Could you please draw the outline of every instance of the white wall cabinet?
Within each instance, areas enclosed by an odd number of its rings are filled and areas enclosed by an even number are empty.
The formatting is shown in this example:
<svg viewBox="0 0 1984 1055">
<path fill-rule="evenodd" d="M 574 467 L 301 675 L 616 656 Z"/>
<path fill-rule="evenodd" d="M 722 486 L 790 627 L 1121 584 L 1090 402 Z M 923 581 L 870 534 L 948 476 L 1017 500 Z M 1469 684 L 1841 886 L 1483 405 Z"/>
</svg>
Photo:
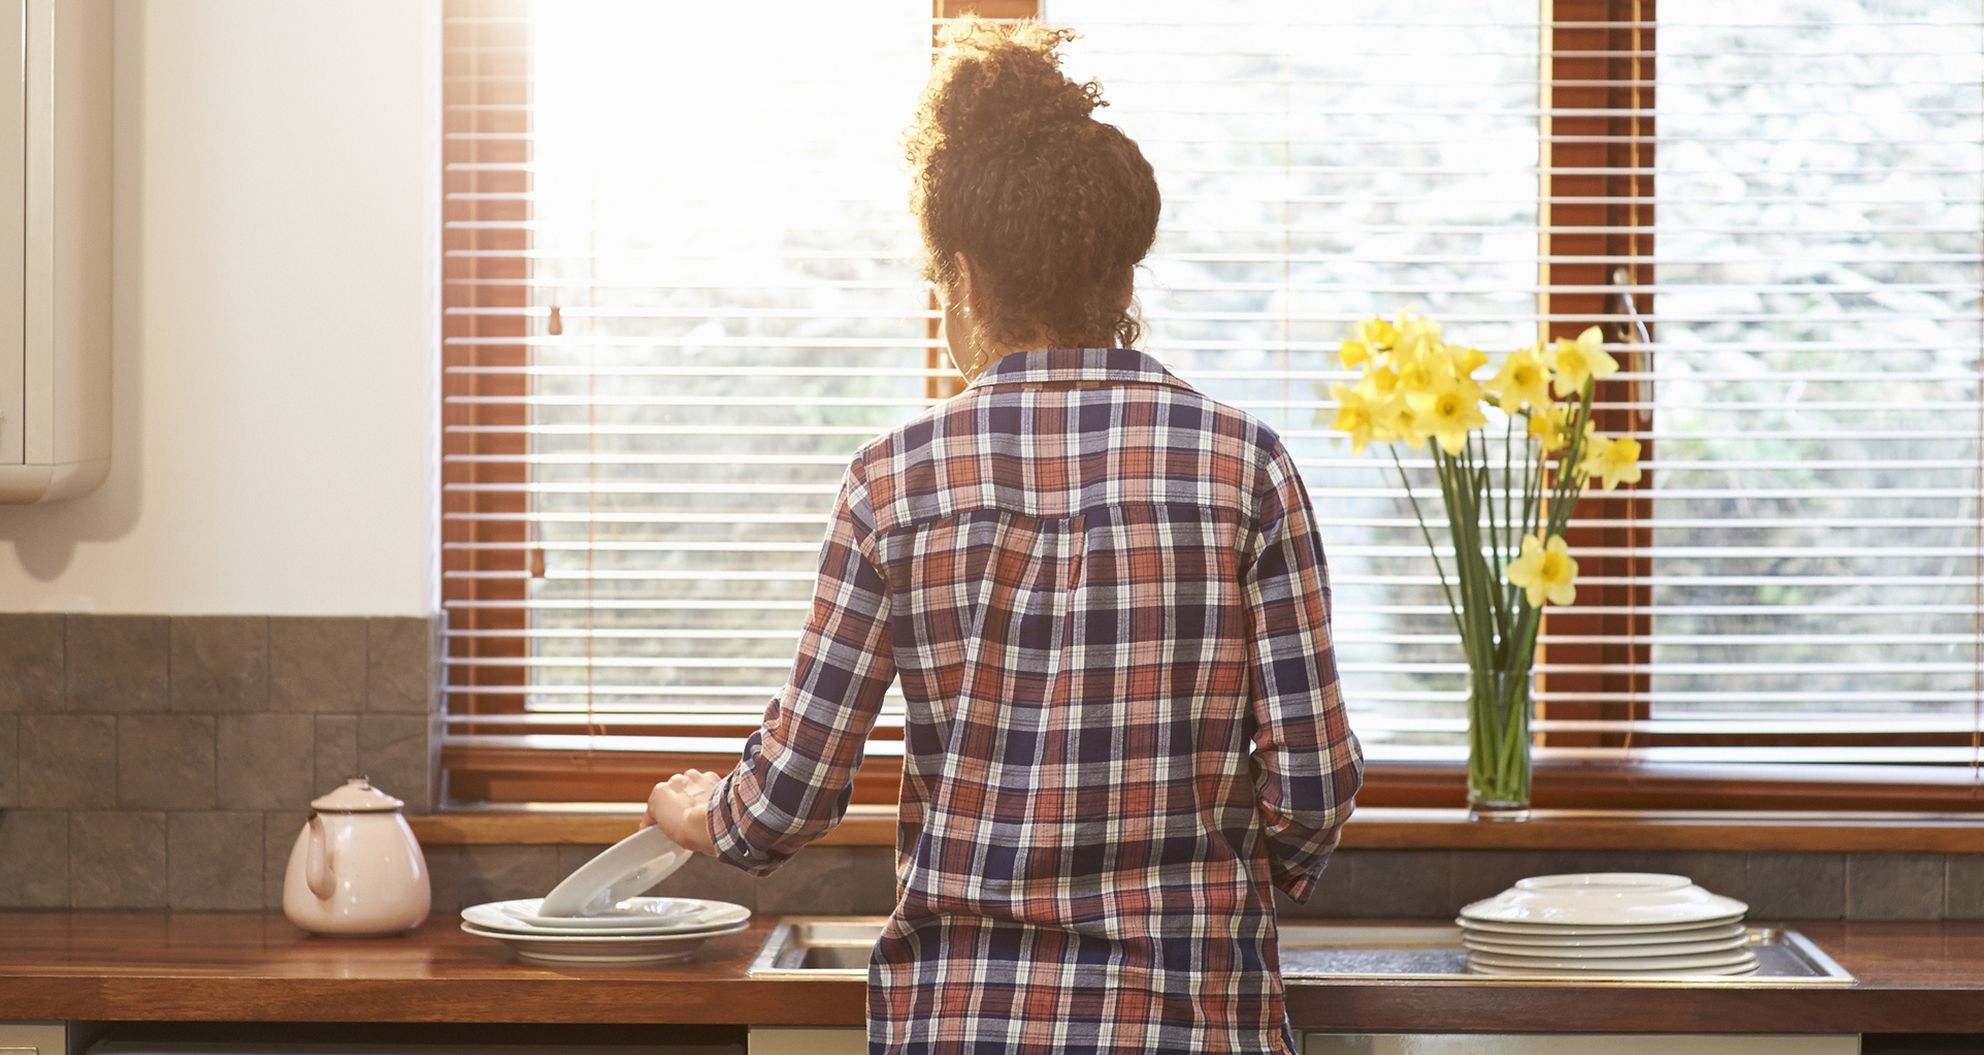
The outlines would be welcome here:
<svg viewBox="0 0 1984 1055">
<path fill-rule="evenodd" d="M 109 470 L 111 431 L 111 258 L 113 59 L 112 0 L 0 0 L 0 502 L 23 503 L 71 497 L 93 490 Z"/>
</svg>

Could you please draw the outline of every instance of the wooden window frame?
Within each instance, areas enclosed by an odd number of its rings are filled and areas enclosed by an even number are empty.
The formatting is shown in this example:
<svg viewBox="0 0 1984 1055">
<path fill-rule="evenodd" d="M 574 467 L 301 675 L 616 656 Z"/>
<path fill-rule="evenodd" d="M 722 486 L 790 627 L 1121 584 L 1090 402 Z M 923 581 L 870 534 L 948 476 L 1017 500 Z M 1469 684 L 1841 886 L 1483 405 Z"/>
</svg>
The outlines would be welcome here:
<svg viewBox="0 0 1984 1055">
<path fill-rule="evenodd" d="M 1594 321 L 1619 341 L 1616 260 L 1652 258 L 1656 0 L 1547 0 L 1541 25 L 1539 233 L 1542 338 L 1572 337 Z M 536 568 L 522 494 L 464 490 L 461 485 L 522 483 L 529 439 L 519 433 L 463 433 L 461 426 L 517 426 L 528 422 L 522 402 L 473 403 L 473 396 L 518 397 L 521 378 L 447 371 L 443 383 L 444 454 L 497 456 L 497 460 L 445 461 L 442 512 L 514 515 L 516 519 L 443 520 L 444 599 L 450 606 L 450 657 L 525 659 L 524 610 L 474 604 L 522 600 Z M 1649 767 L 1625 762 L 1541 763 L 1532 789 L 1539 808 L 1627 810 L 1889 810 L 1984 813 L 1984 795 L 1970 770 L 1924 768 L 1913 780 L 1871 767 L 1738 765 Z M 1582 578 L 1615 580 L 1580 587 L 1580 599 L 1608 612 L 1567 609 L 1546 618 L 1548 661 L 1598 670 L 1544 675 L 1544 693 L 1593 694 L 1607 701 L 1540 703 L 1538 715 L 1563 719 L 1648 718 L 1643 686 L 1653 612 L 1645 575 L 1653 524 L 1650 473 L 1634 497 L 1587 501 L 1569 535 L 1572 546 L 1599 552 L 1583 562 Z M 449 746 L 443 753 L 451 800 L 508 803 L 638 801 L 660 776 L 688 767 L 727 771 L 735 756 L 657 752 L 586 752 Z M 443 249 L 528 249 L 528 199 L 456 198 L 455 194 L 521 194 L 529 189 L 528 173 L 459 168 L 464 164 L 528 161 L 526 142 L 449 138 L 445 148 Z M 446 313 L 444 337 L 519 337 L 519 344 L 444 345 L 445 368 L 527 364 L 533 318 L 522 287 L 478 284 L 478 280 L 515 280 L 518 260 L 445 259 L 446 306 L 517 309 L 501 315 Z M 1466 776 L 1459 764 L 1373 763 L 1359 802 L 1374 807 L 1443 808 L 1462 803 Z M 444 73 L 449 103 L 470 102 L 468 77 L 526 63 L 525 25 L 476 25 L 473 50 L 456 50 L 461 35 L 450 31 Z M 522 711 L 524 666 L 464 667 L 476 693 L 450 714 L 512 714 Z M 1625 748 L 1646 744 L 1757 744 L 1755 739 L 1561 733 L 1539 738 L 1546 745 Z M 901 777 L 900 760 L 872 755 L 856 777 L 855 803 L 894 804 Z M 932 0 L 935 18 L 1036 16 L 1038 0 Z M 963 387 L 947 376 L 938 318 L 926 323 L 929 397 L 944 399 Z M 445 0 L 448 16 L 522 15 L 526 0 Z M 1596 411 L 1597 427 L 1615 433 L 1635 429 L 1634 410 L 1613 406 Z M 1600 401 L 1625 404 L 1645 382 L 1618 377 L 1601 383 Z M 448 132 L 493 131 L 480 113 L 465 119 L 450 110 Z M 1653 285 L 1651 264 L 1626 264 L 1631 289 Z M 1645 372 L 1645 354 L 1629 349 L 1618 354 L 1624 374 Z M 462 228 L 460 220 L 513 223 L 515 229 Z M 1650 297 L 1637 296 L 1639 314 L 1654 316 Z M 712 728 L 683 731 L 704 736 L 746 731 Z"/>
<path fill-rule="evenodd" d="M 441 585 L 448 626 L 445 658 L 517 660 L 515 665 L 445 667 L 446 681 L 478 690 L 443 703 L 447 715 L 520 713 L 524 706 L 526 600 L 533 565 L 526 493 L 529 409 L 525 402 L 531 326 L 527 285 L 530 207 L 529 141 L 524 138 L 491 139 L 484 136 L 529 132 L 528 0 L 445 0 L 443 65 L 442 354 Z M 444 791 L 450 798 L 480 798 L 487 792 L 473 779 L 487 770 L 457 761 L 447 771 L 458 780 Z M 486 368 L 517 369 L 515 374 L 473 372 Z M 472 106 L 513 107 L 501 110 L 461 109 Z M 495 258 L 475 254 L 494 251 L 513 255 Z"/>
<path fill-rule="evenodd" d="M 1617 295 L 1592 289 L 1647 288 L 1653 278 L 1651 264 L 1629 264 L 1630 287 L 1613 282 L 1618 258 L 1647 259 L 1652 256 L 1653 108 L 1655 0 L 1552 0 L 1546 6 L 1541 94 L 1540 314 L 1545 320 L 1542 339 L 1572 338 L 1596 322 L 1611 341 L 1623 338 L 1622 327 L 1603 321 L 1621 310 Z M 1651 598 L 1640 553 L 1652 544 L 1651 469 L 1631 498 L 1583 501 L 1578 520 L 1604 522 L 1571 527 L 1565 534 L 1571 547 L 1601 553 L 1580 559 L 1580 605 L 1553 611 L 1544 618 L 1544 636 L 1575 637 L 1580 640 L 1542 646 L 1549 662 L 1599 668 L 1589 672 L 1545 673 L 1538 678 L 1542 691 L 1626 697 L 1642 689 L 1637 674 L 1650 659 Z M 1644 719 L 1651 714 L 1637 697 L 1623 711 L 1600 702 L 1538 702 L 1537 717 L 1569 720 Z M 1622 737 L 1589 733 L 1545 733 L 1539 744 L 1582 747 L 1627 746 Z M 1638 424 L 1631 409 L 1598 405 L 1592 419 L 1603 433 L 1628 432 Z M 1627 403 L 1640 383 L 1611 377 L 1599 383 L 1595 403 Z M 1642 352 L 1618 353 L 1622 373 L 1636 373 L 1646 366 Z M 1650 438 L 1642 444 L 1642 462 L 1655 456 Z M 1650 316 L 1652 300 L 1641 295 L 1637 309 Z M 1575 292 L 1554 292 L 1558 286 L 1577 287 Z"/>
</svg>

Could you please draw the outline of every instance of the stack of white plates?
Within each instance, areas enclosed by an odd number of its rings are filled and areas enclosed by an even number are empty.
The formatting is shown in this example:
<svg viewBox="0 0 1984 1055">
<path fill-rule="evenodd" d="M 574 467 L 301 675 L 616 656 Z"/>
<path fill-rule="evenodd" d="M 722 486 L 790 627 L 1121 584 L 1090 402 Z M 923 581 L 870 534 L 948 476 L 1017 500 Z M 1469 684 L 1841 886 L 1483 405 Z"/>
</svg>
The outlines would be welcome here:
<svg viewBox="0 0 1984 1055">
<path fill-rule="evenodd" d="M 520 960 L 555 965 L 633 965 L 669 962 L 688 958 L 707 940 L 746 928 L 751 912 L 740 905 L 696 899 L 660 897 L 633 897 L 620 902 L 609 913 L 580 917 L 541 916 L 542 898 L 492 902 L 467 908 L 462 913 L 464 932 L 501 941 L 512 948 Z"/>
<path fill-rule="evenodd" d="M 1755 971 L 1758 965 L 1743 918 L 1748 905 L 1707 891 L 1683 876 L 1640 873 L 1594 873 L 1536 877 L 1522 880 L 1505 892 L 1463 908 L 1458 920 L 1471 972 L 1494 975 L 1608 976 L 1736 975 Z"/>
<path fill-rule="evenodd" d="M 680 868 L 690 855 L 651 826 L 623 840 L 578 868 L 545 897 L 484 903 L 462 911 L 463 931 L 505 943 L 524 961 L 559 965 L 628 965 L 661 963 L 689 958 L 708 939 L 736 932 L 747 927 L 751 911 L 739 905 L 699 899 L 639 896 Z"/>
</svg>

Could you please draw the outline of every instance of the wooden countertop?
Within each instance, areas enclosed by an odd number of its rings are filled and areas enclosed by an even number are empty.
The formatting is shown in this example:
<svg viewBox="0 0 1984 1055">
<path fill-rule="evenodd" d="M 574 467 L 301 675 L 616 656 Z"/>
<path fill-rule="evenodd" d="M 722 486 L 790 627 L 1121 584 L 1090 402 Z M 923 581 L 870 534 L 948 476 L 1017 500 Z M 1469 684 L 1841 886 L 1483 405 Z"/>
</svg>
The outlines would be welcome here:
<svg viewBox="0 0 1984 1055">
<path fill-rule="evenodd" d="M 747 931 L 714 941 L 691 963 L 646 968 L 554 969 L 518 965 L 500 945 L 460 933 L 454 915 L 438 917 L 407 937 L 369 940 L 310 938 L 273 913 L 0 912 L 0 1020 L 673 1023 L 859 1025 L 864 1017 L 864 987 L 856 982 L 751 980 L 746 970 L 776 920 L 760 919 Z M 1487 981 L 1420 983 L 1348 980 L 1290 985 L 1289 1010 L 1295 1028 L 1353 1031 L 1565 1031 L 1939 1033 L 1984 1032 L 1984 923 L 1794 923 L 1860 980 L 1850 988 L 1709 989 L 1597 988 L 1555 983 Z"/>
</svg>

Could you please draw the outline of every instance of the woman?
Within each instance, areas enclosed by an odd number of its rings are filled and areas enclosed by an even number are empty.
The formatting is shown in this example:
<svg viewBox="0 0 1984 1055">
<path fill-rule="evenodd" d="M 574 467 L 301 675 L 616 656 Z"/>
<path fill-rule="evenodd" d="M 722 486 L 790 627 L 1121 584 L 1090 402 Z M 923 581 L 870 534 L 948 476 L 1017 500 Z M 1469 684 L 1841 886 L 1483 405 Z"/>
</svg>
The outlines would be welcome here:
<svg viewBox="0 0 1984 1055">
<path fill-rule="evenodd" d="M 954 363 L 970 384 L 962 394 L 862 448 L 847 471 L 823 551 L 816 594 L 790 677 L 731 775 L 684 774 L 654 788 L 648 816 L 676 841 L 763 875 L 838 823 L 886 688 L 899 675 L 907 702 L 895 908 L 870 963 L 870 1045 L 873 1052 L 1291 1052 L 1277 961 L 1273 887 L 1306 900 L 1352 806 L 1362 763 L 1337 690 L 1324 562 L 1306 493 L 1277 435 L 1244 413 L 1205 398 L 1138 350 L 1131 274 L 1154 240 L 1160 201 L 1151 168 L 1129 137 L 1092 117 L 1101 89 L 1068 81 L 1058 67 L 1066 31 L 965 21 L 952 29 L 908 139 L 917 213 Z"/>
</svg>

